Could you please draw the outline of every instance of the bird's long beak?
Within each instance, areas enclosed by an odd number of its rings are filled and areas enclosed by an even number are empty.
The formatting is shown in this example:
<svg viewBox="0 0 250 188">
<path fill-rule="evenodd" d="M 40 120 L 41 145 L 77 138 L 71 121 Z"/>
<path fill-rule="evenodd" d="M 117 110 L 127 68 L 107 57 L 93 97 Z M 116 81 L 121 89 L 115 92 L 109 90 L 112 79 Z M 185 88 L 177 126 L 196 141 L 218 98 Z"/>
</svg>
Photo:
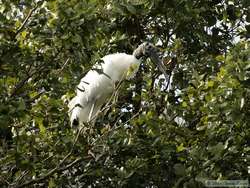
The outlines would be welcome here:
<svg viewBox="0 0 250 188">
<path fill-rule="evenodd" d="M 158 69 L 162 72 L 164 76 L 166 81 L 168 80 L 169 76 L 166 72 L 165 69 L 164 65 L 159 57 L 156 53 L 151 53 L 150 57 L 149 57 L 153 63 L 157 65 Z"/>
</svg>

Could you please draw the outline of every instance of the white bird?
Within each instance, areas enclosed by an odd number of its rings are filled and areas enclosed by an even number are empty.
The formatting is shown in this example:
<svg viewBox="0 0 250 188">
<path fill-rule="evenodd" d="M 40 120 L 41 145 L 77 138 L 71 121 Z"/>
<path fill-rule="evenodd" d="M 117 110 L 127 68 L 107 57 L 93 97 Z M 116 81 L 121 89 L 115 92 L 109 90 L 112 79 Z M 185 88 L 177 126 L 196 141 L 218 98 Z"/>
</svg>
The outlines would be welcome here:
<svg viewBox="0 0 250 188">
<path fill-rule="evenodd" d="M 99 111 L 103 105 L 115 89 L 115 84 L 120 81 L 132 76 L 136 73 L 143 57 L 150 57 L 152 61 L 156 63 L 159 67 L 167 79 L 167 75 L 161 62 L 156 52 L 155 48 L 152 44 L 145 42 L 140 45 L 131 55 L 124 53 L 119 53 L 107 55 L 102 58 L 100 63 L 96 64 L 81 80 L 77 88 L 77 93 L 75 97 L 70 101 L 68 105 L 69 109 L 70 122 L 72 127 L 76 127 L 80 124 L 93 121 L 96 117 Z"/>
</svg>

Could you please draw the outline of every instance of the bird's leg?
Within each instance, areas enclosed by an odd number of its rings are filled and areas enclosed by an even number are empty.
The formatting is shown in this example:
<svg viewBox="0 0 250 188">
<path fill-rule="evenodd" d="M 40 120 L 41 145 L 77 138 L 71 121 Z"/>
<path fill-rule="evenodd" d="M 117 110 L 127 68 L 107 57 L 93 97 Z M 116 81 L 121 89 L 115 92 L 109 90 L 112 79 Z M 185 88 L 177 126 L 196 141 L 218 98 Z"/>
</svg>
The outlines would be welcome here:
<svg viewBox="0 0 250 188">
<path fill-rule="evenodd" d="M 92 105 L 90 111 L 88 118 L 88 120 L 89 122 L 93 120 L 93 117 L 92 119 L 93 116 L 92 117 L 93 113 L 96 103 L 96 100 L 94 100 Z"/>
</svg>

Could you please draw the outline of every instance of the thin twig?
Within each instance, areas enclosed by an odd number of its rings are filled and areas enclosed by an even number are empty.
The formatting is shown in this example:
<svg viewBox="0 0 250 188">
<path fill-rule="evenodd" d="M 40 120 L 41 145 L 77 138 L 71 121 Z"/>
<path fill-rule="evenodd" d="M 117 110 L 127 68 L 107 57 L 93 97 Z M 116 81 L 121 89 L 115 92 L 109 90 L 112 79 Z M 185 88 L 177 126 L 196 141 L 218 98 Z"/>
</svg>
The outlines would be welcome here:
<svg viewBox="0 0 250 188">
<path fill-rule="evenodd" d="M 140 114 L 141 110 L 140 110 L 135 114 L 128 120 L 124 123 L 118 126 L 114 126 L 109 130 L 103 134 L 94 141 L 93 140 L 92 146 L 94 144 L 102 138 L 112 132 L 122 127 L 123 126 L 136 117 Z"/>
<path fill-rule="evenodd" d="M 61 74 L 64 69 L 67 65 L 70 59 L 71 58 L 67 58 L 67 59 L 59 70 L 57 74 Z"/>
<path fill-rule="evenodd" d="M 22 24 L 17 30 L 15 34 L 17 36 L 22 30 L 25 26 L 32 15 L 34 11 L 38 8 L 37 4 L 33 9 L 31 9 L 24 20 Z"/>
<path fill-rule="evenodd" d="M 24 175 L 25 177 L 28 173 L 27 169 L 25 172 L 24 170 L 24 174 L 23 172 L 17 179 L 17 183 L 19 181 L 20 182 L 24 177 Z"/>
<path fill-rule="evenodd" d="M 141 109 L 137 112 L 137 113 L 133 115 L 130 119 L 125 122 L 124 124 L 126 124 L 133 119 L 139 115 L 140 115 Z"/>
<path fill-rule="evenodd" d="M 17 84 L 15 86 L 11 92 L 11 93 L 10 97 L 14 97 L 17 93 L 17 91 L 23 87 L 29 79 L 33 77 L 36 73 L 40 72 L 45 68 L 42 64 L 37 70 L 33 70 L 35 71 L 29 74 L 26 74 L 28 75 Z"/>
<path fill-rule="evenodd" d="M 166 88 L 168 91 L 168 89 L 170 82 L 172 74 L 172 71 L 170 71 L 167 82 Z"/>
<path fill-rule="evenodd" d="M 121 87 L 124 76 L 123 75 L 122 79 L 120 79 L 117 85 L 117 87 L 116 85 L 112 94 L 107 102 L 103 108 L 93 116 L 89 122 L 93 122 L 98 115 L 103 112 L 107 109 L 108 109 L 113 106 L 111 105 L 113 104 L 110 104 L 112 100 L 117 94 L 117 92 L 120 88 Z"/>
<path fill-rule="evenodd" d="M 76 159 L 72 162 L 66 166 L 64 167 L 59 169 L 58 171 L 61 171 L 59 172 L 64 171 L 72 167 L 76 164 L 82 161 L 87 159 L 91 159 L 93 157 L 88 156 L 84 158 L 84 159 L 79 157 L 79 158 Z"/>
<path fill-rule="evenodd" d="M 6 182 L 4 183 L 8 185 L 11 184 L 5 179 L 7 178 L 5 178 L 0 175 L 0 179 L 2 182 Z"/>
<path fill-rule="evenodd" d="M 33 102 L 46 92 L 45 90 L 44 90 L 40 92 L 36 95 L 27 101 L 28 104 L 29 102 L 29 104 Z"/>
</svg>

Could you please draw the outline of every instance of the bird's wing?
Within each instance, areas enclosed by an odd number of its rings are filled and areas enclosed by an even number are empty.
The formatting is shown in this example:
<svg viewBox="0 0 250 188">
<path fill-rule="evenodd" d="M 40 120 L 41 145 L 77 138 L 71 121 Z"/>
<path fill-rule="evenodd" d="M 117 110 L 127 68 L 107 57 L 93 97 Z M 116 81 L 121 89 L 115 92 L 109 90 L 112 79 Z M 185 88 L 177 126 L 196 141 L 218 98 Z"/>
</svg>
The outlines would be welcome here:
<svg viewBox="0 0 250 188">
<path fill-rule="evenodd" d="M 130 55 L 123 53 L 119 53 L 115 54 L 108 55 L 103 57 L 101 63 L 98 64 L 83 77 L 77 87 L 77 95 L 69 102 L 71 124 L 77 120 L 78 124 L 82 122 L 87 122 L 93 119 L 102 106 L 110 95 L 114 90 L 116 82 L 127 78 L 127 74 L 129 73 L 129 76 L 133 75 L 138 69 L 140 61 L 133 56 L 134 55 Z"/>
<path fill-rule="evenodd" d="M 69 112 L 71 123 L 72 124 L 75 120 L 76 118 L 79 123 L 83 122 L 87 122 L 93 119 L 94 117 L 108 97 L 112 92 L 113 88 L 113 84 L 112 80 L 105 75 L 95 70 L 90 70 L 81 80 L 77 87 L 77 94 L 70 102 L 68 106 L 69 106 Z"/>
<path fill-rule="evenodd" d="M 76 95 L 74 98 L 72 98 L 68 105 L 69 111 L 70 114 L 71 112 L 75 106 L 76 105 L 77 97 Z"/>
</svg>

